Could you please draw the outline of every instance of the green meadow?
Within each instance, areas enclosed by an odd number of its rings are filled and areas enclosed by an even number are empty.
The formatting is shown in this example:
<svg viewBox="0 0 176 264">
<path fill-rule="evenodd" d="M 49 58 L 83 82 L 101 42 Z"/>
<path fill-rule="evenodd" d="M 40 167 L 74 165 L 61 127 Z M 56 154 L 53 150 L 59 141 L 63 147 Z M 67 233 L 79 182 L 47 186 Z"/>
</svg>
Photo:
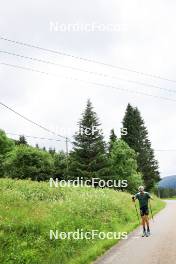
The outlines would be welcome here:
<svg viewBox="0 0 176 264">
<path fill-rule="evenodd" d="M 80 228 L 85 231 L 98 230 L 104 232 L 112 231 L 117 232 L 129 232 L 139 225 L 134 205 L 131 201 L 131 194 L 112 190 L 86 187 L 75 187 L 53 188 L 49 187 L 49 182 L 37 182 L 26 180 L 0 179 L 0 263 L 5 264 L 89 264 L 109 248 L 117 242 L 117 240 L 99 239 L 89 240 L 83 239 L 77 240 L 71 239 L 59 240 L 50 240 L 50 230 L 57 230 L 60 232 L 66 232 L 75 231 Z M 156 213 L 166 206 L 164 202 L 155 197 L 152 202 L 153 212 Z"/>
</svg>

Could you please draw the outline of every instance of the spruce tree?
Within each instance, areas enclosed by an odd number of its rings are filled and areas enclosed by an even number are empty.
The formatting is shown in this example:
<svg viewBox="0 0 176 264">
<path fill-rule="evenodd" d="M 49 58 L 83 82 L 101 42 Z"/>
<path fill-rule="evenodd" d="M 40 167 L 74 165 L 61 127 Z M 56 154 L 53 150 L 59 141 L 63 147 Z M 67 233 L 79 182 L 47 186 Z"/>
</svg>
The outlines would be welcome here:
<svg viewBox="0 0 176 264">
<path fill-rule="evenodd" d="M 138 169 L 142 174 L 145 185 L 147 190 L 151 189 L 160 178 L 158 168 L 158 163 L 155 158 L 154 154 L 154 150 L 152 149 L 150 140 L 148 138 L 148 132 L 140 113 L 138 109 L 139 108 L 133 107 L 129 104 L 128 104 L 125 115 L 123 121 L 123 128 L 127 128 L 128 134 L 121 137 L 129 146 L 135 150 L 138 155 L 137 157 Z"/>
<path fill-rule="evenodd" d="M 115 133 L 114 129 L 113 128 L 110 132 L 109 143 L 109 153 L 111 151 L 114 144 L 115 141 L 116 143 L 117 137 Z"/>
<path fill-rule="evenodd" d="M 20 135 L 19 138 L 20 139 L 16 141 L 16 145 L 28 145 L 27 141 L 24 135 Z"/>
<path fill-rule="evenodd" d="M 74 139 L 73 146 L 74 144 L 73 150 L 70 155 L 70 165 L 69 176 L 72 178 L 83 177 L 84 180 L 88 179 L 97 178 L 101 178 L 106 177 L 107 163 L 106 145 L 104 141 L 102 132 L 100 128 L 100 124 L 97 115 L 94 111 L 90 100 L 88 100 L 86 108 L 82 115 L 82 117 L 78 124 L 79 128 L 79 132 L 75 134 Z"/>
</svg>

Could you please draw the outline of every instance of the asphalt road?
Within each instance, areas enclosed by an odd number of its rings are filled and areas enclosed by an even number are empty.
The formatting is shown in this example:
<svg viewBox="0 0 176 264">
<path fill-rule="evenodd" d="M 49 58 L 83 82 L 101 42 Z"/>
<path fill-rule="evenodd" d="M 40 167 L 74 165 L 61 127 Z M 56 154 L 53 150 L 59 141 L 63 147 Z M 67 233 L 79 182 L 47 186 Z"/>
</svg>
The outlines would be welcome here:
<svg viewBox="0 0 176 264">
<path fill-rule="evenodd" d="M 100 257 L 94 264 L 176 264 L 176 201 L 172 200 L 167 201 L 167 206 L 160 213 L 156 215 L 153 223 L 151 220 L 151 236 L 142 238 L 141 235 L 141 228 L 139 228 L 129 235 L 128 239 L 121 241 L 107 252 L 104 256 Z"/>
</svg>

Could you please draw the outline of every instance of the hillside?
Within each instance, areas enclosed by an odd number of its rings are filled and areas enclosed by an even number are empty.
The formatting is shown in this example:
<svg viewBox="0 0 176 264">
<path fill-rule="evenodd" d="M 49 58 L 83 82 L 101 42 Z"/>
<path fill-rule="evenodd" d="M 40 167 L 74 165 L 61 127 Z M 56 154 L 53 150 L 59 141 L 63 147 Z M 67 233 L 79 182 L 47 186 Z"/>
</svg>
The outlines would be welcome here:
<svg viewBox="0 0 176 264">
<path fill-rule="evenodd" d="M 168 176 L 163 178 L 159 183 L 159 187 L 162 188 L 169 188 L 176 189 L 176 175 L 171 175 L 173 176 Z"/>
<path fill-rule="evenodd" d="M 117 240 L 98 239 L 90 240 L 81 239 L 79 240 L 68 239 L 62 240 L 50 240 L 49 234 L 50 230 L 59 230 L 59 232 L 66 232 L 75 231 L 80 228 L 85 231 L 98 230 L 104 232 L 112 231 L 121 232 L 129 232 L 135 228 L 138 224 L 133 202 L 132 204 L 130 194 L 107 189 L 100 189 L 80 187 L 50 188 L 48 183 L 6 179 L 0 179 L 0 253 L 0 263 L 5 264 L 42 264 L 84 264 L 89 263 L 111 246 L 117 242 Z M 164 202 L 156 198 L 152 203 L 154 214 L 164 207 Z"/>
</svg>

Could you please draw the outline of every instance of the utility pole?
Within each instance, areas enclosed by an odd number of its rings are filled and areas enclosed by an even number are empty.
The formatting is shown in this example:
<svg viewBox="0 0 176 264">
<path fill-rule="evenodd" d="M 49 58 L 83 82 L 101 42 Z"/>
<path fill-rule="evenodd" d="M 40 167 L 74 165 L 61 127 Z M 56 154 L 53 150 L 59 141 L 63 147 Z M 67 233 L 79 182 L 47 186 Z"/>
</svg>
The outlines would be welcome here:
<svg viewBox="0 0 176 264">
<path fill-rule="evenodd" d="M 68 152 L 69 154 L 68 149 L 68 139 L 66 136 L 66 142 L 65 140 L 66 146 L 66 162 L 67 170 L 66 168 L 67 174 L 68 176 L 68 171 L 69 167 L 68 162 Z"/>
</svg>

